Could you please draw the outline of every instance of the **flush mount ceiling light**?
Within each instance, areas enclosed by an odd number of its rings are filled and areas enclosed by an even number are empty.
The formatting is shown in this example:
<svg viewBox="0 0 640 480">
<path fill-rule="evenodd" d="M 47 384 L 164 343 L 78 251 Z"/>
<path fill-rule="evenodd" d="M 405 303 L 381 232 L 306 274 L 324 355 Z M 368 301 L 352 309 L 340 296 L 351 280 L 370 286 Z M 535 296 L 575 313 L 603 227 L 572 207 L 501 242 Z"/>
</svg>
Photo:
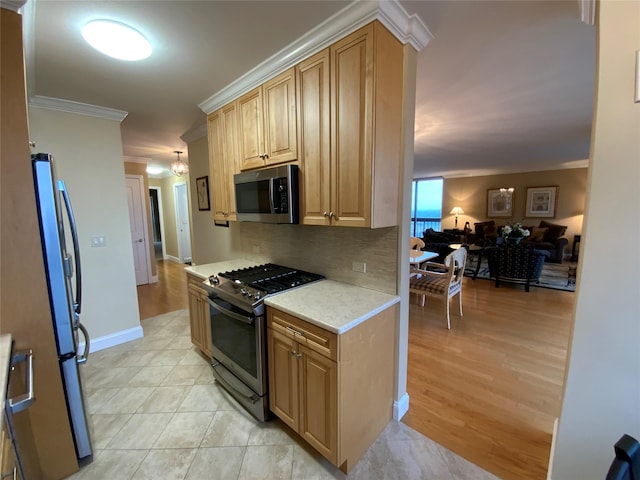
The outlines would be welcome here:
<svg viewBox="0 0 640 480">
<path fill-rule="evenodd" d="M 173 174 L 179 177 L 189 172 L 189 167 L 185 162 L 180 159 L 180 154 L 184 152 L 180 151 L 174 151 L 177 155 L 177 159 L 171 164 L 170 169 Z"/>
<path fill-rule="evenodd" d="M 107 20 L 96 20 L 88 23 L 82 28 L 82 36 L 90 45 L 102 53 L 114 58 L 127 61 L 135 61 L 144 59 L 150 56 L 152 52 L 152 48 L 149 42 L 141 33 L 126 25 L 118 22 Z"/>
</svg>

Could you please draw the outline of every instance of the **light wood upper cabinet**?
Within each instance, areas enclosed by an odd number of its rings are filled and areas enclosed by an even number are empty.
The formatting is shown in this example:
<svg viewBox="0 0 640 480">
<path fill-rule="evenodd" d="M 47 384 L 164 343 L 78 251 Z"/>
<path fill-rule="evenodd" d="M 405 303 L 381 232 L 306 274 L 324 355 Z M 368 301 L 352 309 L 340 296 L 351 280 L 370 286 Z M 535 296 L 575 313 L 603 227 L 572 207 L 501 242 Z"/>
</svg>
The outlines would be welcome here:
<svg viewBox="0 0 640 480">
<path fill-rule="evenodd" d="M 298 98 L 298 128 L 300 151 L 301 186 L 300 190 L 301 210 L 301 223 L 309 225 L 330 225 L 331 219 L 327 214 L 331 209 L 331 187 L 330 124 L 330 106 L 329 49 L 326 49 L 299 64 L 297 68 L 296 83 Z"/>
<path fill-rule="evenodd" d="M 295 69 L 291 68 L 244 95 L 237 100 L 237 106 L 239 114 L 239 129 L 240 148 L 239 157 L 241 170 L 245 170 L 297 160 Z"/>
<path fill-rule="evenodd" d="M 327 52 L 322 52 L 300 64 L 297 75 L 299 92 L 300 130 L 300 158 L 303 170 L 303 223 L 343 226 L 379 228 L 398 224 L 397 206 L 400 182 L 403 88 L 403 46 L 378 22 L 373 22 L 332 45 Z M 327 108 L 329 112 L 329 132 L 325 131 Z M 330 146 L 328 156 L 323 149 L 328 142 Z M 327 204 L 327 177 L 330 190 Z M 327 94 L 327 76 L 329 85 Z"/>
<path fill-rule="evenodd" d="M 208 120 L 209 164 L 212 183 L 212 211 L 214 220 L 225 221 L 236 221 L 235 193 L 233 179 L 233 175 L 239 172 L 238 161 L 238 130 L 236 110 L 236 103 L 234 102 L 209 115 Z"/>
</svg>

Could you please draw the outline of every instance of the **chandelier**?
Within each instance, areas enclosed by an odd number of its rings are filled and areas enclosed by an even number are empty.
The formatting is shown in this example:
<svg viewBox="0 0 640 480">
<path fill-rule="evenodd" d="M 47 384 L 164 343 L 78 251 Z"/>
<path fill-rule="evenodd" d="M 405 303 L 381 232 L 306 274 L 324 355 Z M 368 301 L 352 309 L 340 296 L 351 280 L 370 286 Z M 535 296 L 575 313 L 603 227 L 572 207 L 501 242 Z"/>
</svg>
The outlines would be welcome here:
<svg viewBox="0 0 640 480">
<path fill-rule="evenodd" d="M 189 165 L 180 159 L 180 154 L 184 152 L 180 151 L 174 151 L 177 155 L 177 159 L 171 163 L 170 169 L 173 174 L 180 177 L 189 172 Z"/>
</svg>

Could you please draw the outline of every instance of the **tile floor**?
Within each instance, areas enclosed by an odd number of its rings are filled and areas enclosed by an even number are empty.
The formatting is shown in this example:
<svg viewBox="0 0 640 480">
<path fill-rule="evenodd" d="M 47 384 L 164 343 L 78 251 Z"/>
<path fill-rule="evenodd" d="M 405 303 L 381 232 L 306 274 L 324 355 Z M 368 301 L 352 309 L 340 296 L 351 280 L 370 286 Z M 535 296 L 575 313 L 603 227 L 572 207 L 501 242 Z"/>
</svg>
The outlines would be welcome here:
<svg viewBox="0 0 640 480">
<path fill-rule="evenodd" d="M 289 428 L 277 420 L 261 424 L 244 411 L 214 380 L 207 362 L 191 344 L 188 311 L 181 310 L 143 320 L 144 338 L 94 353 L 81 369 L 94 449 L 94 460 L 69 479 L 76 480 L 105 479 L 131 480 L 154 479 L 199 479 L 279 479 L 306 480 L 339 478 L 358 479 L 380 479 L 481 480 L 497 478 L 432 441 L 400 422 L 391 422 L 347 477 L 306 446 Z"/>
</svg>

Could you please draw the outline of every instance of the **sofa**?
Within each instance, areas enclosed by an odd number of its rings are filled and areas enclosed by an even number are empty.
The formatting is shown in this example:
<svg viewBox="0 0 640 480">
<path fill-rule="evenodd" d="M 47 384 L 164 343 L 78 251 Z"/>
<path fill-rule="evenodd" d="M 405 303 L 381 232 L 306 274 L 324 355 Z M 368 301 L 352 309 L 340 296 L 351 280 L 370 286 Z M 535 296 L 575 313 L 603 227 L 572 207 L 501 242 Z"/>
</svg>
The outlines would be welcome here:
<svg viewBox="0 0 640 480">
<path fill-rule="evenodd" d="M 427 228 L 423 233 L 422 241 L 426 244 L 421 250 L 426 251 L 436 252 L 439 256 L 430 261 L 437 263 L 443 263 L 446 256 L 454 250 L 454 249 L 449 246 L 454 243 L 460 243 L 460 237 L 457 235 L 436 231 L 431 228 Z"/>
<path fill-rule="evenodd" d="M 565 249 L 568 244 L 568 239 L 563 236 L 567 230 L 567 226 L 554 224 L 541 219 L 538 226 L 523 226 L 531 232 L 530 236 L 524 238 L 519 244 L 523 246 L 533 247 L 537 250 L 542 250 L 547 251 L 550 255 L 546 258 L 546 262 L 561 263 L 563 258 Z M 486 247 L 493 246 L 500 243 L 498 239 L 501 239 L 502 229 L 503 225 L 497 225 L 494 220 L 474 223 L 475 233 L 467 235 L 466 242 L 470 244 L 474 244 Z"/>
</svg>

